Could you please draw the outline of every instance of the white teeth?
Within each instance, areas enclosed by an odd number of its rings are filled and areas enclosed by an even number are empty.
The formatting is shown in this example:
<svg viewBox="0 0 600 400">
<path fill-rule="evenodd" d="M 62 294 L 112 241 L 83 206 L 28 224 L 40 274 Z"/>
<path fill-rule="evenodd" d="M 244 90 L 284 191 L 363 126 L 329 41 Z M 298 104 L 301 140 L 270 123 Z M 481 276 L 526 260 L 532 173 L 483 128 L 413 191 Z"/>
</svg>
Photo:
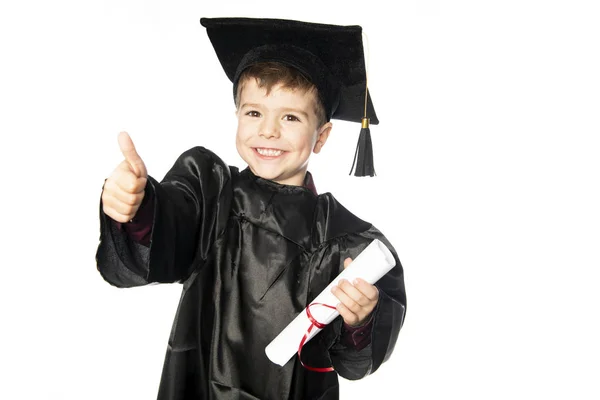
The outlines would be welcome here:
<svg viewBox="0 0 600 400">
<path fill-rule="evenodd" d="M 262 155 L 265 156 L 272 157 L 276 157 L 282 154 L 283 152 L 282 150 L 268 149 L 260 148 L 256 148 L 257 152 Z"/>
</svg>

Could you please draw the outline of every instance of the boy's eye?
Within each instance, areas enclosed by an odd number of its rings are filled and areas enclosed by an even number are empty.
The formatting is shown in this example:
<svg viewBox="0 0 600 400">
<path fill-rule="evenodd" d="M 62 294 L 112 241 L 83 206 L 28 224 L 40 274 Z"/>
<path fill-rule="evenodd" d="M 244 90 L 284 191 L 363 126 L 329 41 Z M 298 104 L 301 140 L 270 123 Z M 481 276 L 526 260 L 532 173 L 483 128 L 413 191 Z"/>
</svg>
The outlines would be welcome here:
<svg viewBox="0 0 600 400">
<path fill-rule="evenodd" d="M 245 114 L 252 117 L 259 117 L 262 115 L 257 111 L 249 111 Z"/>
<path fill-rule="evenodd" d="M 296 116 L 289 114 L 287 115 L 285 115 L 284 120 L 289 121 L 301 121 Z"/>
</svg>

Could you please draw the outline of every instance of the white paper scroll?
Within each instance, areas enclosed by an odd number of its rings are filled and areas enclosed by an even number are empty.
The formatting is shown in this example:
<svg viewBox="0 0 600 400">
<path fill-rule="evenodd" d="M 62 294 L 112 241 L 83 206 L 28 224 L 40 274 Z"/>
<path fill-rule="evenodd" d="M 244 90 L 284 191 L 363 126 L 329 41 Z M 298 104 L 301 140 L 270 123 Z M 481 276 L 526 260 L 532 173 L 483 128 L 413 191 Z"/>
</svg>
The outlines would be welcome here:
<svg viewBox="0 0 600 400">
<path fill-rule="evenodd" d="M 379 240 L 375 239 L 361 252 L 345 270 L 341 273 L 314 299 L 312 303 L 318 303 L 327 304 L 335 307 L 340 301 L 331 293 L 331 289 L 340 279 L 345 279 L 351 282 L 356 278 L 360 278 L 371 284 L 376 282 L 395 266 L 395 260 L 389 249 Z M 304 309 L 266 348 L 265 352 L 271 361 L 281 366 L 285 364 L 297 353 L 301 341 L 312 323 Z M 336 310 L 318 305 L 310 306 L 310 311 L 314 319 L 323 324 L 328 324 L 340 314 Z M 307 338 L 306 343 L 320 331 L 317 327 L 313 327 Z"/>
</svg>

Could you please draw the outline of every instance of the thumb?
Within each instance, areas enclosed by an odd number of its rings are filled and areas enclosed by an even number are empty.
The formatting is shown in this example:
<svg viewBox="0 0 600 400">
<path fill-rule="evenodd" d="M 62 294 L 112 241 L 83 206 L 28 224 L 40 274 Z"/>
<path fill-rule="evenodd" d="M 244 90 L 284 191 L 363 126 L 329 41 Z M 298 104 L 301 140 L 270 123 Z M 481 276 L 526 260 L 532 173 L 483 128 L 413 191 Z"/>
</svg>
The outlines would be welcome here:
<svg viewBox="0 0 600 400">
<path fill-rule="evenodd" d="M 344 261 L 344 269 L 346 268 L 352 263 L 352 259 L 348 257 Z"/>
<path fill-rule="evenodd" d="M 147 175 L 145 165 L 143 161 L 137 152 L 134 145 L 132 140 L 127 132 L 120 132 L 118 137 L 118 141 L 120 149 L 126 161 L 129 163 L 137 177 L 146 177 Z"/>
</svg>

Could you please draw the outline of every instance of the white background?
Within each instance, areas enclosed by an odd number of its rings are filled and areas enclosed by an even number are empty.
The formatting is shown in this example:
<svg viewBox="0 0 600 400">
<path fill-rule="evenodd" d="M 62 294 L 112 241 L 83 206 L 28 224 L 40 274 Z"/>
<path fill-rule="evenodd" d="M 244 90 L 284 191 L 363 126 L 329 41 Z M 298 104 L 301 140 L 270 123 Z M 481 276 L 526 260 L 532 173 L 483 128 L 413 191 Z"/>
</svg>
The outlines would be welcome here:
<svg viewBox="0 0 600 400">
<path fill-rule="evenodd" d="M 242 167 L 233 145 L 236 123 L 230 85 L 221 68 L 198 18 L 226 16 L 270 17 L 363 26 L 368 39 L 370 89 L 381 124 L 372 128 L 378 177 L 364 180 L 348 176 L 360 127 L 335 121 L 333 136 L 311 165 L 319 191 L 330 191 L 357 215 L 379 227 L 393 243 L 404 265 L 408 300 L 408 316 L 392 358 L 373 375 L 357 382 L 342 381 L 342 399 L 362 399 L 377 391 L 382 399 L 600 399 L 599 254 L 600 14 L 593 1 L 471 1 L 411 0 L 392 2 L 262 1 L 165 1 L 119 0 L 91 2 L 59 0 L 55 1 L 3 1 L 0 10 L 0 156 L 1 170 L 0 399 L 155 399 L 170 329 L 181 288 L 176 284 L 121 290 L 104 282 L 96 270 L 95 253 L 99 236 L 98 207 L 102 183 L 121 159 L 116 139 L 120 129 L 129 131 L 152 176 L 160 179 L 181 152 L 197 144 L 212 149 L 228 163 Z"/>
</svg>

